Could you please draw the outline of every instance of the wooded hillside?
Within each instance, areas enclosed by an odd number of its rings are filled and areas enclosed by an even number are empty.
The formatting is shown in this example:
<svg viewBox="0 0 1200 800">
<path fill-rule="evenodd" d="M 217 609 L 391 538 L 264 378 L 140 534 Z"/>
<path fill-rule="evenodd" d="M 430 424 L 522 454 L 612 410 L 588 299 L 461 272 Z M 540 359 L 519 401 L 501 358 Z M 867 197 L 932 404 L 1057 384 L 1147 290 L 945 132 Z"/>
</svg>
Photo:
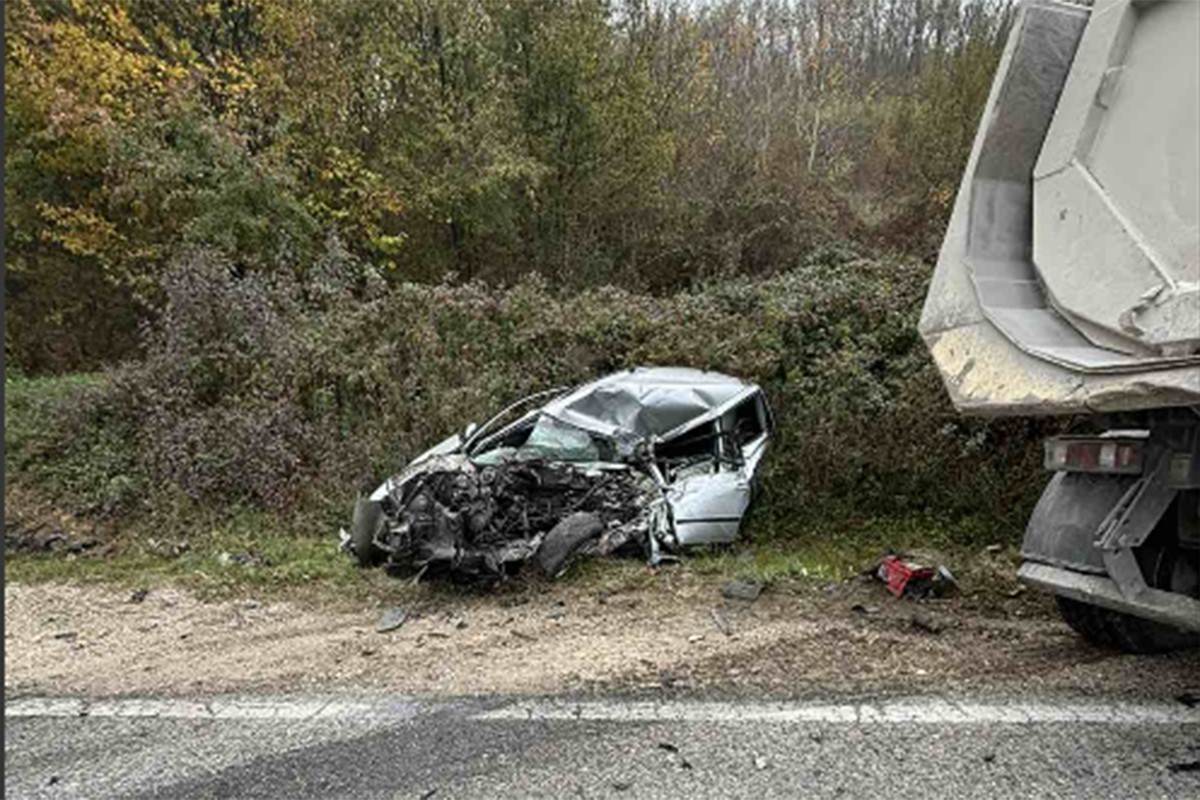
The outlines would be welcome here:
<svg viewBox="0 0 1200 800">
<path fill-rule="evenodd" d="M 369 280 L 514 282 L 532 271 L 565 291 L 614 284 L 661 295 L 711 279 L 781 273 L 803 261 L 815 246 L 844 241 L 923 259 L 934 253 L 1006 33 L 1012 7 L 1001 0 L 724 0 L 712 3 L 449 0 L 231 0 L 167 3 L 151 0 L 11 0 L 6 3 L 5 149 L 6 349 L 9 365 L 30 373 L 92 368 L 139 352 L 138 324 L 155 318 L 164 305 L 163 275 L 183 252 L 215 250 L 239 274 L 288 272 L 305 281 L 334 234 Z"/>
</svg>

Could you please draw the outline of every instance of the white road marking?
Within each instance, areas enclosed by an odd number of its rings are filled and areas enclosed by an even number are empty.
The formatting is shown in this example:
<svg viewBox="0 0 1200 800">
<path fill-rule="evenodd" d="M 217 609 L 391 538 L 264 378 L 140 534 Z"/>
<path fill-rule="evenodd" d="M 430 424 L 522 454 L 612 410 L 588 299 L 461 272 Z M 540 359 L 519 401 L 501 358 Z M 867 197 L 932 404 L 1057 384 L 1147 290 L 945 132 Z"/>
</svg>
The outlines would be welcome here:
<svg viewBox="0 0 1200 800">
<path fill-rule="evenodd" d="M 331 719 L 378 719 L 395 720 L 410 719 L 421 713 L 422 705 L 412 700 L 396 699 L 369 701 L 323 698 L 224 697 L 203 701 L 199 700 L 138 698 L 107 700 L 90 700 L 79 698 L 53 698 L 25 697 L 5 701 L 5 717 L 57 717 L 158 718 L 230 720 L 274 720 L 285 721 Z"/>
<path fill-rule="evenodd" d="M 861 702 L 831 703 L 803 702 L 737 704 L 718 702 L 666 701 L 661 702 L 579 701 L 538 699 L 518 700 L 490 709 L 471 711 L 478 701 L 442 702 L 395 698 L 281 697 L 258 696 L 203 699 L 132 699 L 90 700 L 79 698 L 29 697 L 5 699 L 6 718 L 35 717 L 169 718 L 182 719 L 299 721 L 341 719 L 399 721 L 455 706 L 469 719 L 483 721 L 527 721 L 695 722 L 734 723 L 739 722 L 934 725 L 1075 723 L 1127 725 L 1200 724 L 1200 709 L 1172 702 L 1042 700 L 1035 702 L 997 698 L 986 700 L 927 697 Z"/>
<path fill-rule="evenodd" d="M 969 701 L 930 697 L 862 703 L 822 704 L 818 703 L 742 704 L 697 702 L 647 703 L 520 701 L 476 715 L 480 720 L 538 720 L 739 722 L 963 725 L 968 724 L 1029 724 L 1068 723 L 1140 725 L 1147 724 L 1200 724 L 1200 708 L 1190 708 L 1180 703 L 1084 702 L 1006 702 L 1000 699 L 989 702 Z"/>
</svg>

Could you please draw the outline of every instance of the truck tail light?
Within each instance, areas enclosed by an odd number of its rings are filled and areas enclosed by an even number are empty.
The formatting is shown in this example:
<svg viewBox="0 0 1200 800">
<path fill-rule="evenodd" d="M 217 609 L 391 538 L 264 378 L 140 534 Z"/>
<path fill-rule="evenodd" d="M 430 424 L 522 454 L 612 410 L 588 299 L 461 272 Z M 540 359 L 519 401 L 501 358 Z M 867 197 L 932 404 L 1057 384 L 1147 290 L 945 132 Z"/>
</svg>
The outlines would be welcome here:
<svg viewBox="0 0 1200 800">
<path fill-rule="evenodd" d="M 1060 471 L 1127 474 L 1140 474 L 1143 469 L 1143 441 L 1135 439 L 1076 437 L 1056 437 L 1045 441 L 1045 466 L 1047 470 Z"/>
</svg>

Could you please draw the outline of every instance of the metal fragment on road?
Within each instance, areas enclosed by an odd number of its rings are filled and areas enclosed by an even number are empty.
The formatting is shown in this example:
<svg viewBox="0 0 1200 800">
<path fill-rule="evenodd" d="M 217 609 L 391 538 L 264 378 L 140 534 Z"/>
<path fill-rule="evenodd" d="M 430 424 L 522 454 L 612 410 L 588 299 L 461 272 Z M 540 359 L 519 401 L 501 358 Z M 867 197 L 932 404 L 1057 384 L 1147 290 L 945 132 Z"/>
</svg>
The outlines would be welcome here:
<svg viewBox="0 0 1200 800">
<path fill-rule="evenodd" d="M 722 586 L 722 595 L 728 599 L 735 599 L 749 601 L 754 601 L 759 597 L 762 591 L 762 585 L 748 581 L 733 581 L 727 583 Z"/>
<path fill-rule="evenodd" d="M 386 610 L 382 615 L 377 626 L 377 632 L 382 633 L 390 632 L 399 628 L 403 625 L 408 618 L 408 612 L 401 608 L 395 607 Z"/>
<path fill-rule="evenodd" d="M 917 610 L 912 617 L 912 623 L 914 627 L 932 634 L 940 633 L 944 626 L 930 615 L 922 610 Z"/>
</svg>

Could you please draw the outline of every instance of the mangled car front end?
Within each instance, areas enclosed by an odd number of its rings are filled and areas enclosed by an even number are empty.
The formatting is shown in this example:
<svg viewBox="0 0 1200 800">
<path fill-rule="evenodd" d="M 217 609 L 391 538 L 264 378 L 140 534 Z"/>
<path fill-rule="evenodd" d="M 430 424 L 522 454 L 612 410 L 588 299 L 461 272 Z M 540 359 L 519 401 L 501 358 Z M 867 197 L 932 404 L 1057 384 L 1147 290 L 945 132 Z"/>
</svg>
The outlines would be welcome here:
<svg viewBox="0 0 1200 800">
<path fill-rule="evenodd" d="M 532 560 L 549 576 L 560 574 L 575 557 L 641 551 L 652 565 L 689 545 L 734 541 L 752 498 L 755 478 L 770 435 L 771 415 L 760 388 L 722 374 L 679 368 L 644 368 L 623 372 L 577 388 L 546 391 L 513 404 L 480 426 L 472 426 L 427 451 L 357 504 L 350 533 L 343 533 L 344 544 L 364 566 L 386 561 L 391 569 L 470 578 L 504 578 Z"/>
</svg>

